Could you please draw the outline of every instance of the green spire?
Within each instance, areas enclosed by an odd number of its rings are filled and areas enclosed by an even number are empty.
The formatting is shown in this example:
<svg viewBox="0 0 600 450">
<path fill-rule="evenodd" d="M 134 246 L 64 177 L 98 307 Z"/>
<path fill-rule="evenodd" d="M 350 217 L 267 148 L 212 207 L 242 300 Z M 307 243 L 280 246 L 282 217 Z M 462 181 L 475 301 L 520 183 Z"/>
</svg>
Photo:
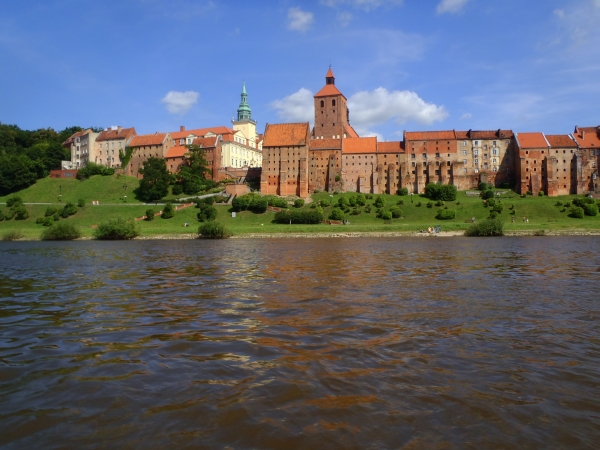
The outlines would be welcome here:
<svg viewBox="0 0 600 450">
<path fill-rule="evenodd" d="M 245 86 L 245 82 L 243 82 L 241 97 L 241 102 L 237 111 L 237 120 L 240 121 L 251 120 L 251 109 L 247 102 L 247 95 Z"/>
</svg>

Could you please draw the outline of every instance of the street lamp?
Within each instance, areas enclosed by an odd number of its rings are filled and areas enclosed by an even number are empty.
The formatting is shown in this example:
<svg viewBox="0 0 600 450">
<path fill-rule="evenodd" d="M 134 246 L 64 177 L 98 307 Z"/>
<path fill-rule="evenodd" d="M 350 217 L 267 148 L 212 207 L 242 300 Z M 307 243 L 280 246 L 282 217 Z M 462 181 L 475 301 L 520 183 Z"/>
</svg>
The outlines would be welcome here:
<svg viewBox="0 0 600 450">
<path fill-rule="evenodd" d="M 59 201 L 62 201 L 62 185 L 59 185 L 60 192 L 59 195 Z"/>
<path fill-rule="evenodd" d="M 413 192 L 410 193 L 411 203 L 413 203 Z"/>
</svg>

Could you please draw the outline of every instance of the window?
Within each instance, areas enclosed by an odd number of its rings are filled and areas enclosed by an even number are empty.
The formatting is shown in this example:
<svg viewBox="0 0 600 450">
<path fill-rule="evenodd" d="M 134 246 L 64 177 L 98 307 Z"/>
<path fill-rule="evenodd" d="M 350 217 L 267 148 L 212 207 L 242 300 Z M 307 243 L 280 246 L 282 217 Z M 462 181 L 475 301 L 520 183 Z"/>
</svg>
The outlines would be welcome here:
<svg viewBox="0 0 600 450">
<path fill-rule="evenodd" d="M 332 101 L 332 106 L 336 106 L 336 101 L 334 98 Z"/>
<path fill-rule="evenodd" d="M 476 167 L 474 170 L 475 173 L 478 173 L 478 169 Z"/>
<path fill-rule="evenodd" d="M 464 146 L 466 146 L 466 141 L 463 141 L 462 144 Z"/>
<path fill-rule="evenodd" d="M 478 159 L 475 159 L 474 163 L 477 165 L 479 163 Z"/>
<path fill-rule="evenodd" d="M 415 154 L 411 154 L 411 158 L 415 159 L 414 158 L 417 156 Z"/>
<path fill-rule="evenodd" d="M 497 166 L 494 166 L 493 168 L 493 172 L 497 172 Z"/>
<path fill-rule="evenodd" d="M 488 164 L 486 163 L 484 163 L 484 169 L 487 170 L 488 168 Z"/>
<path fill-rule="evenodd" d="M 477 146 L 479 145 L 478 141 L 474 141 L 474 145 Z"/>
<path fill-rule="evenodd" d="M 463 155 L 467 155 L 467 151 L 465 148 L 463 151 Z"/>
<path fill-rule="evenodd" d="M 463 160 L 463 164 L 467 165 L 465 164 L 467 164 L 467 160 L 465 160 L 467 159 Z"/>
<path fill-rule="evenodd" d="M 492 151 L 493 156 L 494 155 L 497 155 L 498 153 L 497 149 L 495 147 Z"/>
<path fill-rule="evenodd" d="M 484 154 L 484 159 L 488 159 L 488 155 L 486 154 Z"/>
<path fill-rule="evenodd" d="M 321 100 L 320 105 L 322 107 L 324 107 L 324 102 L 325 101 Z"/>
<path fill-rule="evenodd" d="M 474 150 L 474 155 L 477 156 L 478 156 L 478 150 Z"/>
<path fill-rule="evenodd" d="M 440 153 L 436 153 L 436 158 L 439 158 L 440 157 Z"/>
</svg>

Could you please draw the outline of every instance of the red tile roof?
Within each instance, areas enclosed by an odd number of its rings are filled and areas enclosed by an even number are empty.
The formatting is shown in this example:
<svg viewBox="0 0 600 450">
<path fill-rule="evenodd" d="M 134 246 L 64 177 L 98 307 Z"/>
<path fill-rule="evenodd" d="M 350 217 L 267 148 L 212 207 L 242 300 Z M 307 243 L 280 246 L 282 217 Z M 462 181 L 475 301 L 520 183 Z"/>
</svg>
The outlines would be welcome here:
<svg viewBox="0 0 600 450">
<path fill-rule="evenodd" d="M 346 133 L 348 137 L 354 138 L 358 138 L 359 136 L 353 128 L 353 127 L 348 124 L 344 126 L 344 130 Z"/>
<path fill-rule="evenodd" d="M 455 135 L 455 138 L 458 140 L 468 140 L 470 139 L 469 135 L 469 131 L 454 131 Z"/>
<path fill-rule="evenodd" d="M 402 142 L 398 141 L 394 141 L 390 142 L 378 142 L 377 149 L 379 153 L 404 153 L 404 147 Z"/>
<path fill-rule="evenodd" d="M 174 158 L 183 157 L 188 150 L 185 146 L 177 146 L 170 148 L 167 153 L 165 158 Z"/>
<path fill-rule="evenodd" d="M 577 142 L 581 148 L 600 148 L 600 127 L 576 127 L 573 135 Z"/>
<path fill-rule="evenodd" d="M 405 140 L 409 141 L 441 140 L 455 140 L 455 135 L 454 131 L 429 131 L 427 132 L 405 132 Z"/>
<path fill-rule="evenodd" d="M 167 137 L 167 133 L 154 133 L 156 134 L 141 135 L 137 135 L 133 137 L 129 145 L 131 147 L 145 146 L 156 145 L 161 145 Z"/>
<path fill-rule="evenodd" d="M 337 88 L 334 84 L 326 84 L 318 93 L 314 95 L 315 98 L 319 97 L 323 97 L 340 95 L 344 97 L 345 99 L 345 97 Z"/>
<path fill-rule="evenodd" d="M 308 144 L 307 137 L 309 130 L 308 122 L 302 123 L 269 124 L 267 124 L 265 131 L 265 136 L 263 144 L 264 147 L 275 146 L 295 146 Z"/>
<path fill-rule="evenodd" d="M 326 73 L 326 78 L 335 78 L 331 68 L 329 68 L 327 74 Z"/>
<path fill-rule="evenodd" d="M 131 127 L 132 128 L 123 128 L 120 130 L 116 130 L 108 129 L 101 132 L 95 141 L 102 141 L 115 140 L 128 139 L 133 136 L 137 135 L 135 128 Z"/>
<path fill-rule="evenodd" d="M 309 144 L 311 150 L 330 149 L 342 149 L 342 139 L 311 139 Z"/>
<path fill-rule="evenodd" d="M 343 139 L 343 153 L 377 153 L 377 137 L 365 137 L 363 138 L 359 138 Z"/>
<path fill-rule="evenodd" d="M 193 142 L 194 145 L 197 145 L 204 148 L 212 148 L 216 147 L 218 137 L 212 136 L 214 137 L 200 138 L 196 138 Z"/>
<path fill-rule="evenodd" d="M 198 129 L 170 132 L 172 139 L 179 139 L 187 137 L 191 135 L 200 137 L 204 137 L 207 133 L 211 132 L 217 135 L 221 134 L 234 133 L 234 130 L 225 126 L 215 126 L 217 127 L 202 128 Z"/>
<path fill-rule="evenodd" d="M 547 148 L 549 145 L 544 136 L 542 132 L 533 132 L 529 133 L 517 133 L 517 139 L 520 149 L 529 148 Z"/>
<path fill-rule="evenodd" d="M 568 135 L 545 135 L 546 138 L 551 147 L 573 148 L 577 148 L 577 143 Z"/>
<path fill-rule="evenodd" d="M 62 144 L 63 146 L 66 145 L 70 145 L 75 139 L 76 138 L 84 135 L 88 132 L 92 130 L 89 129 L 87 130 L 78 131 L 65 140 Z"/>
</svg>

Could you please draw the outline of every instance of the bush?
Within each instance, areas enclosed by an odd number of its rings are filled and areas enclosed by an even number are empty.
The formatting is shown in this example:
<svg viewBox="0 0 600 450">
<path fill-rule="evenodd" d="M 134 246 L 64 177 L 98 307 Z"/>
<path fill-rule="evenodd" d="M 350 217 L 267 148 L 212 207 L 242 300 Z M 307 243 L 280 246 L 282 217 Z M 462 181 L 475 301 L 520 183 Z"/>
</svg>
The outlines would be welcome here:
<svg viewBox="0 0 600 450">
<path fill-rule="evenodd" d="M 63 208 L 60 213 L 60 217 L 65 218 L 65 219 L 69 217 L 69 213 L 67 209 Z"/>
<path fill-rule="evenodd" d="M 454 219 L 456 215 L 456 211 L 452 209 L 441 209 L 437 211 L 436 219 L 441 220 L 449 220 Z"/>
<path fill-rule="evenodd" d="M 52 226 L 54 223 L 55 222 L 53 217 L 51 216 L 43 218 L 43 220 L 42 225 L 46 227 Z"/>
<path fill-rule="evenodd" d="M 492 198 L 490 198 L 490 199 L 486 201 L 485 206 L 489 206 L 494 207 L 496 204 L 496 200 Z"/>
<path fill-rule="evenodd" d="M 357 197 L 353 195 L 349 197 L 348 198 L 349 206 L 354 207 L 357 205 Z"/>
<path fill-rule="evenodd" d="M 403 196 L 407 196 L 409 194 L 408 190 L 409 189 L 405 187 L 403 188 L 398 189 L 398 195 Z"/>
<path fill-rule="evenodd" d="M 169 201 L 165 206 L 163 210 L 163 214 L 160 216 L 164 219 L 169 219 L 173 218 L 175 214 L 175 210 L 173 206 Z"/>
<path fill-rule="evenodd" d="M 1 238 L 2 241 L 12 241 L 17 240 L 23 238 L 23 234 L 21 230 L 11 230 L 4 233 Z"/>
<path fill-rule="evenodd" d="M 428 183 L 425 189 L 425 195 L 429 198 L 433 200 L 450 201 L 455 201 L 458 191 L 455 185 L 450 184 L 446 185 L 433 183 Z"/>
<path fill-rule="evenodd" d="M 77 213 L 78 209 L 76 205 L 71 202 L 67 202 L 64 207 L 63 210 L 62 217 L 64 218 L 68 217 Z"/>
<path fill-rule="evenodd" d="M 354 215 L 360 215 L 361 213 L 361 209 L 359 207 L 355 207 L 352 211 L 351 214 Z"/>
<path fill-rule="evenodd" d="M 419 201 L 415 204 L 417 207 L 421 207 L 422 205 L 423 204 Z"/>
<path fill-rule="evenodd" d="M 60 215 L 58 212 L 56 213 L 51 217 L 53 217 L 53 221 L 58 222 L 60 219 Z"/>
<path fill-rule="evenodd" d="M 372 209 L 372 206 L 369 204 L 368 203 L 365 207 L 365 212 L 367 213 L 371 213 Z"/>
<path fill-rule="evenodd" d="M 268 200 L 268 206 L 271 206 L 281 208 L 288 208 L 289 205 L 285 199 L 278 197 L 270 197 Z M 252 194 L 248 194 L 246 195 L 250 195 Z"/>
<path fill-rule="evenodd" d="M 299 208 L 303 207 L 305 203 L 305 200 L 301 199 L 296 199 L 294 202 L 294 207 Z"/>
<path fill-rule="evenodd" d="M 83 180 L 87 179 L 92 176 L 95 175 L 109 176 L 114 175 L 115 171 L 113 168 L 111 168 L 91 162 L 88 162 L 85 167 L 80 168 L 76 176 L 77 180 Z"/>
<path fill-rule="evenodd" d="M 571 202 L 569 201 L 565 201 L 563 205 L 566 209 L 567 208 L 571 206 Z"/>
<path fill-rule="evenodd" d="M 584 211 L 584 214 L 588 216 L 594 216 L 598 215 L 599 209 L 597 204 L 595 203 L 587 203 L 582 206 L 582 207 Z"/>
<path fill-rule="evenodd" d="M 555 203 L 555 206 L 563 206 L 563 202 L 559 200 Z"/>
<path fill-rule="evenodd" d="M 17 196 L 12 196 L 6 200 L 6 203 L 7 207 L 11 208 L 16 207 L 23 204 L 21 197 Z"/>
<path fill-rule="evenodd" d="M 472 225 L 466 230 L 465 235 L 468 236 L 503 236 L 503 224 L 501 220 L 497 219 L 487 219 Z"/>
<path fill-rule="evenodd" d="M 393 219 L 394 218 L 400 218 L 402 214 L 401 213 L 401 209 L 396 206 L 397 207 L 392 207 L 390 210 Z"/>
<path fill-rule="evenodd" d="M 200 222 L 207 222 L 215 220 L 217 216 L 217 210 L 214 206 L 208 205 L 202 205 L 199 212 L 197 213 L 197 217 Z"/>
<path fill-rule="evenodd" d="M 46 210 L 45 213 L 45 217 L 53 216 L 53 215 L 57 213 L 57 209 L 53 207 L 49 206 Z"/>
<path fill-rule="evenodd" d="M 429 202 L 426 204 L 427 208 L 431 208 L 433 207 L 433 203 L 431 202 Z"/>
<path fill-rule="evenodd" d="M 8 209 L 4 214 L 4 220 L 12 220 L 15 214 L 13 209 Z"/>
<path fill-rule="evenodd" d="M 330 214 L 329 217 L 330 220 L 344 220 L 345 217 L 343 211 L 338 208 L 333 208 L 333 209 Z"/>
<path fill-rule="evenodd" d="M 404 205 L 404 200 L 400 199 L 401 200 L 398 200 L 396 204 L 400 206 Z"/>
<path fill-rule="evenodd" d="M 322 207 L 328 207 L 330 206 L 330 202 L 327 200 L 321 200 L 321 202 L 320 202 Z"/>
<path fill-rule="evenodd" d="M 177 196 L 182 194 L 183 192 L 183 186 L 180 184 L 174 184 L 172 188 L 172 195 L 173 195 Z"/>
<path fill-rule="evenodd" d="M 15 215 L 14 216 L 15 220 L 24 220 L 28 218 L 29 214 L 27 210 L 24 206 L 20 206 L 13 209 Z"/>
<path fill-rule="evenodd" d="M 343 196 L 338 199 L 338 206 L 343 209 L 344 208 L 350 205 L 348 198 Z"/>
<path fill-rule="evenodd" d="M 490 189 L 488 189 L 490 190 L 482 191 L 480 195 L 482 199 L 490 199 L 494 198 L 494 191 Z"/>
<path fill-rule="evenodd" d="M 286 200 L 275 197 L 269 197 L 254 193 L 253 193 L 235 197 L 232 203 L 233 209 L 237 212 L 246 210 L 250 210 L 257 213 L 264 213 L 269 205 L 279 207 L 287 208 L 288 206 Z"/>
<path fill-rule="evenodd" d="M 42 232 L 41 237 L 42 240 L 72 240 L 77 239 L 81 237 L 81 233 L 78 227 L 73 224 L 69 222 L 60 222 L 49 227 Z"/>
<path fill-rule="evenodd" d="M 274 223 L 287 224 L 291 223 L 294 224 L 318 224 L 322 222 L 324 217 L 322 211 L 316 210 L 294 211 L 282 211 L 275 213 Z"/>
<path fill-rule="evenodd" d="M 212 205 L 215 203 L 215 196 L 208 196 L 210 197 L 205 197 L 205 198 L 200 200 L 199 202 L 202 203 L 213 206 Z M 198 205 L 197 206 L 198 208 Z"/>
<path fill-rule="evenodd" d="M 356 205 L 361 207 L 366 205 L 366 198 L 364 195 L 360 194 L 356 196 Z"/>
<path fill-rule="evenodd" d="M 86 204 L 86 203 L 85 199 L 81 198 L 77 200 L 79 201 L 78 202 L 77 206 L 81 208 L 84 208 Z"/>
<path fill-rule="evenodd" d="M 503 209 L 503 205 L 501 203 L 497 203 L 499 204 L 494 205 L 492 209 L 492 211 L 497 212 L 498 214 L 502 213 Z"/>
<path fill-rule="evenodd" d="M 439 207 L 444 206 L 445 204 L 445 202 L 441 200 L 438 200 L 435 205 Z"/>
<path fill-rule="evenodd" d="M 527 195 L 531 196 L 532 195 L 532 191 L 528 190 L 528 192 L 527 190 L 525 194 L 527 197 Z"/>
<path fill-rule="evenodd" d="M 199 227 L 198 232 L 198 237 L 206 239 L 223 239 L 231 237 L 232 234 L 228 231 L 224 225 L 218 222 L 214 221 L 209 221 L 211 222 L 206 222 Z"/>
<path fill-rule="evenodd" d="M 374 205 L 376 206 L 374 207 L 380 208 L 384 206 L 385 205 L 385 201 L 383 196 L 379 195 L 375 200 Z"/>
<path fill-rule="evenodd" d="M 391 211 L 382 211 L 379 216 L 381 219 L 386 220 L 390 220 L 392 219 L 392 215 Z"/>
<path fill-rule="evenodd" d="M 38 218 L 37 218 L 35 223 L 38 224 L 42 224 L 46 218 L 44 217 L 40 217 Z"/>
<path fill-rule="evenodd" d="M 496 219 L 498 215 L 498 212 L 497 212 L 493 210 L 491 211 L 490 212 L 489 218 L 492 219 Z"/>
<path fill-rule="evenodd" d="M 155 210 L 151 208 L 147 210 L 145 214 L 146 216 L 146 221 L 153 221 L 154 219 Z"/>
<path fill-rule="evenodd" d="M 569 217 L 583 219 L 584 216 L 584 212 L 583 208 L 575 206 L 571 208 L 569 213 Z"/>
<path fill-rule="evenodd" d="M 486 191 L 492 187 L 492 186 L 485 182 L 481 182 L 480 184 L 479 182 L 478 189 L 481 191 Z"/>
<path fill-rule="evenodd" d="M 3 213 L 0 211 L 0 222 L 3 221 L 4 221 L 5 217 Z"/>
<path fill-rule="evenodd" d="M 136 225 L 133 221 L 125 221 L 120 217 L 115 220 L 110 220 L 105 223 L 101 223 L 94 232 L 94 237 L 99 240 L 125 240 L 132 239 L 140 235 L 140 233 Z"/>
<path fill-rule="evenodd" d="M 538 193 L 538 196 L 544 196 L 545 194 L 543 193 L 545 192 L 540 190 Z"/>
<path fill-rule="evenodd" d="M 366 199 L 370 199 L 369 200 L 373 198 L 373 194 L 372 193 L 369 193 L 365 194 Z"/>
</svg>

